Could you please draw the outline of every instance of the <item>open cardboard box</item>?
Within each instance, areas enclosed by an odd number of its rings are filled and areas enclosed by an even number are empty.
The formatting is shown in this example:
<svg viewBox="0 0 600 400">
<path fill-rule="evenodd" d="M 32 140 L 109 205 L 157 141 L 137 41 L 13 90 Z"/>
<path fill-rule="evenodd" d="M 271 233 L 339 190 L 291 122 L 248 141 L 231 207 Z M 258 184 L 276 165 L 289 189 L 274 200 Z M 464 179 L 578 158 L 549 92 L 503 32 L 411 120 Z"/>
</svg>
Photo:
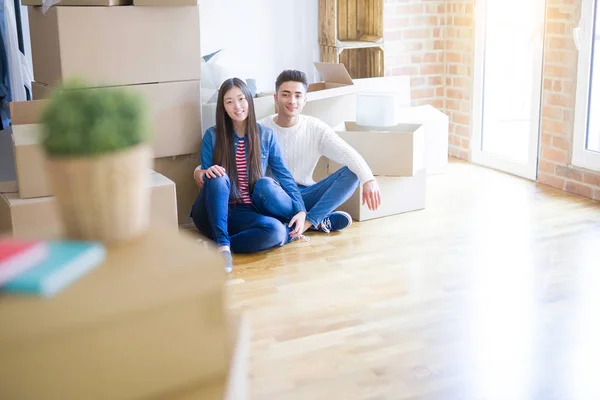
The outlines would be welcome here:
<svg viewBox="0 0 600 400">
<path fill-rule="evenodd" d="M 336 127 L 336 133 L 363 157 L 371 169 L 374 175 L 379 176 L 409 177 L 414 176 L 424 168 L 424 132 L 421 124 L 399 124 L 389 127 L 370 127 L 358 125 L 351 121 L 347 121 Z M 343 167 L 331 160 L 329 166 L 330 174 Z"/>
<path fill-rule="evenodd" d="M 343 64 L 334 63 L 314 62 L 315 67 L 320 74 L 322 81 L 309 84 L 307 96 L 307 101 L 304 107 L 302 114 L 315 117 L 321 120 L 330 126 L 334 126 L 345 120 L 351 120 L 355 118 L 356 97 L 355 94 L 356 88 L 351 77 Z"/>
<path fill-rule="evenodd" d="M 353 81 L 344 64 L 340 63 L 315 62 L 314 64 L 322 79 L 321 81 L 309 84 L 307 97 L 307 101 L 313 101 L 356 93 L 356 88 Z"/>
</svg>

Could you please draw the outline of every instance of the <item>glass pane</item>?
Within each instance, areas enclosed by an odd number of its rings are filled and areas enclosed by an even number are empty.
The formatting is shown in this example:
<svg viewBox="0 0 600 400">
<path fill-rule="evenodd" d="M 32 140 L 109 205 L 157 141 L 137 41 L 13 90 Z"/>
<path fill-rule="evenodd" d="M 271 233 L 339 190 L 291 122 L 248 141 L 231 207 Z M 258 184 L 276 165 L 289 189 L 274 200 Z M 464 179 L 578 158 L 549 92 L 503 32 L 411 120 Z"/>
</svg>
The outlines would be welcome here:
<svg viewBox="0 0 600 400">
<path fill-rule="evenodd" d="M 586 148 L 591 151 L 600 152 L 600 18 L 598 18 L 598 1 L 596 1 L 596 9 L 594 17 L 594 27 L 592 45 L 591 78 L 591 86 L 590 99 L 588 115 L 588 119 L 587 144 Z"/>
<path fill-rule="evenodd" d="M 537 48 L 541 48 L 541 35 L 536 23 L 539 11 L 537 1 L 507 0 L 487 1 L 484 63 L 483 115 L 482 138 L 482 150 L 514 161 L 524 163 L 528 161 L 530 139 L 532 128 L 532 106 L 534 101 L 538 101 L 533 92 L 535 71 L 540 69 L 540 65 L 536 65 Z M 518 9 L 518 13 L 513 12 Z"/>
</svg>

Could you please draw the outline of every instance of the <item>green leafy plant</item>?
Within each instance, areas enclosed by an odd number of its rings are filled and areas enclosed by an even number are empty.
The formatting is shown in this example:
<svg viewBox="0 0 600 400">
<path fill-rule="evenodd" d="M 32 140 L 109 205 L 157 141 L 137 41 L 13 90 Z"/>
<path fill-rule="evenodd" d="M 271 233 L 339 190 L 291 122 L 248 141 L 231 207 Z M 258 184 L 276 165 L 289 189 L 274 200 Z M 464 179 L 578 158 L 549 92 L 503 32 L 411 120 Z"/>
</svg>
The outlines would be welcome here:
<svg viewBox="0 0 600 400">
<path fill-rule="evenodd" d="M 56 89 L 42 113 L 41 119 L 44 129 L 43 145 L 49 155 L 54 156 L 74 156 L 97 155 L 126 149 L 143 143 L 150 139 L 150 130 L 147 121 L 147 113 L 145 101 L 137 94 L 121 88 L 111 88 L 91 89 L 79 81 L 72 80 L 65 83 Z"/>
</svg>

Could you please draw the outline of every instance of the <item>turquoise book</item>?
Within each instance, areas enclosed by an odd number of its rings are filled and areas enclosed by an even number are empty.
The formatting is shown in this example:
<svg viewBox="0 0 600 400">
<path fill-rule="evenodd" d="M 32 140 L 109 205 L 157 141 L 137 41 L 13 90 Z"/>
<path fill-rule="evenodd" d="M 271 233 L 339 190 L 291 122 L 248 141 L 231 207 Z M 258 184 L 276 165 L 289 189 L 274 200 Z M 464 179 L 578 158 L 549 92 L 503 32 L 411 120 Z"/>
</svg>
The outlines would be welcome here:
<svg viewBox="0 0 600 400">
<path fill-rule="evenodd" d="M 80 241 L 48 241 L 48 255 L 32 267 L 5 283 L 0 291 L 22 294 L 36 295 L 44 297 L 52 297 L 73 283 L 104 262 L 106 255 L 105 247 L 101 243 Z"/>
</svg>

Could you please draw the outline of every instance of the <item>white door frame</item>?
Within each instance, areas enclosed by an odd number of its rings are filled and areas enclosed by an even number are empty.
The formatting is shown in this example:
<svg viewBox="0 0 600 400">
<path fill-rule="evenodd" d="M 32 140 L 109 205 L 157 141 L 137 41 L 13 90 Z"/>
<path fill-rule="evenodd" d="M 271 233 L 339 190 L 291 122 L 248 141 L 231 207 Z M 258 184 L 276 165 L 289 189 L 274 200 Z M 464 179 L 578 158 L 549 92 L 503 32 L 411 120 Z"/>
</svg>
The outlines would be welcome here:
<svg viewBox="0 0 600 400">
<path fill-rule="evenodd" d="M 487 153 L 482 150 L 484 82 L 485 60 L 485 35 L 486 9 L 488 1 L 503 1 L 501 0 L 478 0 L 475 9 L 475 35 L 474 58 L 474 77 L 472 111 L 472 117 L 471 162 L 533 180 L 537 180 L 538 159 L 541 113 L 544 32 L 545 0 L 537 0 L 540 8 L 540 14 L 538 22 L 540 28 L 535 43 L 540 45 L 535 62 L 536 68 L 534 72 L 532 92 L 533 98 L 531 109 L 532 123 L 529 141 L 528 162 L 522 163 L 494 154 Z"/>
</svg>

